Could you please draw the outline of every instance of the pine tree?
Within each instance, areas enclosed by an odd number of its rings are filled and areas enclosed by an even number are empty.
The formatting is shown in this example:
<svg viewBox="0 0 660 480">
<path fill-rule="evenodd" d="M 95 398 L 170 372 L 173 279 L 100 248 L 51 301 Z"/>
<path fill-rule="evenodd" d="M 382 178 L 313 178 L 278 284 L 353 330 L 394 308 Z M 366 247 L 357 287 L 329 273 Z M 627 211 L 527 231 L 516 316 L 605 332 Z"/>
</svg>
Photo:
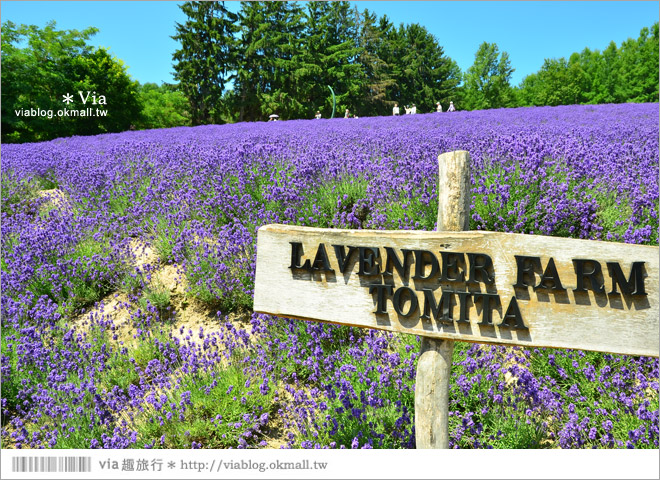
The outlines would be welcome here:
<svg viewBox="0 0 660 480">
<path fill-rule="evenodd" d="M 243 120 L 253 120 L 264 119 L 275 113 L 285 118 L 294 118 L 301 109 L 301 104 L 296 92 L 295 67 L 295 54 L 300 51 L 302 24 L 302 10 L 298 4 L 289 2 L 242 2 L 240 14 L 241 30 L 241 38 L 238 49 L 244 54 L 237 66 L 237 78 L 236 87 L 241 104 L 239 118 Z"/>
<path fill-rule="evenodd" d="M 388 43 L 386 62 L 391 66 L 391 75 L 397 84 L 391 90 L 390 99 L 396 101 L 401 105 L 415 104 L 418 112 L 429 111 L 434 111 L 436 101 L 448 106 L 449 100 L 456 100 L 460 78 L 460 71 L 452 60 L 444 55 L 444 51 L 434 36 L 427 31 L 425 27 L 418 24 L 405 25 L 401 23 L 398 29 L 391 27 L 387 35 Z"/>
<path fill-rule="evenodd" d="M 385 32 L 378 26 L 376 15 L 366 10 L 358 17 L 358 25 L 359 31 L 358 44 L 359 48 L 358 61 L 362 68 L 365 78 L 359 107 L 364 115 L 387 115 L 396 101 L 387 98 L 388 90 L 396 84 L 390 73 L 391 67 L 381 56 L 386 56 L 386 39 Z"/>
<path fill-rule="evenodd" d="M 221 121 L 221 107 L 220 103 L 226 84 L 231 78 L 230 74 L 235 68 L 236 59 L 235 40 L 234 36 L 238 29 L 236 25 L 237 16 L 226 8 L 223 2 L 215 2 L 191 1 L 179 6 L 189 19 L 183 24 L 176 23 L 177 34 L 171 38 L 181 42 L 181 47 L 173 55 L 175 72 L 174 77 L 179 83 L 181 90 L 190 102 L 192 125 L 198 125 Z"/>
<path fill-rule="evenodd" d="M 364 78 L 361 67 L 357 62 L 358 51 L 357 40 L 357 30 L 354 13 L 351 9 L 349 2 L 343 1 L 339 2 L 329 2 L 328 20 L 326 27 L 326 39 L 325 46 L 326 52 L 322 60 L 325 82 L 333 88 L 336 95 L 337 108 L 341 114 L 347 107 L 353 114 L 358 113 L 362 116 L 362 112 L 357 112 L 355 107 L 359 104 L 361 89 L 361 84 Z"/>
<path fill-rule="evenodd" d="M 312 118 L 316 111 L 320 111 L 323 117 L 327 118 L 332 115 L 332 106 L 331 93 L 328 87 L 329 79 L 325 68 L 328 51 L 329 23 L 330 4 L 326 2 L 315 1 L 306 3 L 306 9 L 303 14 L 303 21 L 304 27 L 301 42 L 301 50 L 296 57 L 296 73 L 297 89 L 303 108 L 299 115 L 303 118 Z"/>
<path fill-rule="evenodd" d="M 236 79 L 234 87 L 237 94 L 236 100 L 239 112 L 238 121 L 255 121 L 263 118 L 260 101 L 261 95 L 266 87 L 265 80 L 260 73 L 261 67 L 265 63 L 264 52 L 261 39 L 269 29 L 266 15 L 266 7 L 264 2 L 242 2 L 239 14 L 240 28 L 240 37 L 237 48 L 241 53 L 240 58 L 237 64 Z"/>
</svg>

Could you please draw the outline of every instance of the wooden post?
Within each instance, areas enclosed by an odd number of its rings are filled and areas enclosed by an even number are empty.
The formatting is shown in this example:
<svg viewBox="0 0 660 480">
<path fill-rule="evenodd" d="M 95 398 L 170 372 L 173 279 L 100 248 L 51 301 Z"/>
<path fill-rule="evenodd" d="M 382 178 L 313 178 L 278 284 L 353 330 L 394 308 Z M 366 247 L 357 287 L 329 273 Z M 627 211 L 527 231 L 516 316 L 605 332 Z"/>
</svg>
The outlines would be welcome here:
<svg viewBox="0 0 660 480">
<path fill-rule="evenodd" d="M 422 337 L 421 349 L 417 369 L 415 393 L 415 419 L 416 445 L 418 449 L 449 448 L 448 412 L 449 414 L 449 389 L 454 341 Z M 469 229 L 470 207 L 471 200 L 470 191 L 469 153 L 465 151 L 456 151 L 442 154 L 438 157 L 439 167 L 438 208 L 437 231 L 464 231 Z"/>
</svg>

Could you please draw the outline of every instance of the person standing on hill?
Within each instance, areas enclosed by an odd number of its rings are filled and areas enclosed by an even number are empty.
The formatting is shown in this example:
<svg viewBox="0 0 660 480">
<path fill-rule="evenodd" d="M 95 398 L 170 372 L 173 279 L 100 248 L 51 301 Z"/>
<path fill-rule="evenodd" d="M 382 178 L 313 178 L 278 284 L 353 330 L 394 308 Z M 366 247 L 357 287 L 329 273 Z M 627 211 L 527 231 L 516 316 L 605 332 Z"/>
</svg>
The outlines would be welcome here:
<svg viewBox="0 0 660 480">
<path fill-rule="evenodd" d="M 345 111 L 344 119 L 345 118 L 350 118 L 350 113 L 348 107 Z"/>
<path fill-rule="evenodd" d="M 315 119 L 321 119 L 322 117 L 320 111 L 317 111 L 315 115 Z"/>
<path fill-rule="evenodd" d="M 441 113 L 442 111 L 442 107 L 440 103 L 441 102 L 437 102 L 436 105 L 436 112 L 437 112 Z"/>
<path fill-rule="evenodd" d="M 455 110 L 455 108 L 453 102 L 454 101 L 450 101 L 450 103 L 449 107 L 447 111 L 450 112 L 456 111 Z"/>
<path fill-rule="evenodd" d="M 417 113 L 416 110 L 416 105 L 414 104 L 412 104 L 411 109 L 411 114 L 415 114 Z"/>
<path fill-rule="evenodd" d="M 399 116 L 400 114 L 400 110 L 398 104 L 399 103 L 395 103 L 394 107 L 393 108 L 393 116 Z"/>
</svg>

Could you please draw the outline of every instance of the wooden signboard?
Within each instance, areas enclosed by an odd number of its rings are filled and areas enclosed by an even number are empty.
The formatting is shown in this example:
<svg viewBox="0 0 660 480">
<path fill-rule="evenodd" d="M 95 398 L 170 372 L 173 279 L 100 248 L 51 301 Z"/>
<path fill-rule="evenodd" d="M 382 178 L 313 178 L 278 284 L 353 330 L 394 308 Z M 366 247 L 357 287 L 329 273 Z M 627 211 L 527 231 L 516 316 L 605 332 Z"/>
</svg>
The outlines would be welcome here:
<svg viewBox="0 0 660 480">
<path fill-rule="evenodd" d="M 277 225 L 267 225 L 258 231 L 258 255 L 254 304 L 255 311 L 301 319 L 323 321 L 463 341 L 540 347 L 571 348 L 615 353 L 658 356 L 659 331 L 658 300 L 659 270 L 658 248 L 654 247 L 541 236 L 479 231 L 455 232 L 339 230 Z"/>
<path fill-rule="evenodd" d="M 258 230 L 254 308 L 255 312 L 419 335 L 423 337 L 416 383 L 416 431 L 418 448 L 446 448 L 448 444 L 448 395 L 453 340 L 530 347 L 572 348 L 623 354 L 659 356 L 659 251 L 657 247 L 532 235 L 466 230 L 469 217 L 469 154 L 461 151 L 440 155 L 438 232 L 323 229 L 282 225 L 266 225 Z"/>
</svg>

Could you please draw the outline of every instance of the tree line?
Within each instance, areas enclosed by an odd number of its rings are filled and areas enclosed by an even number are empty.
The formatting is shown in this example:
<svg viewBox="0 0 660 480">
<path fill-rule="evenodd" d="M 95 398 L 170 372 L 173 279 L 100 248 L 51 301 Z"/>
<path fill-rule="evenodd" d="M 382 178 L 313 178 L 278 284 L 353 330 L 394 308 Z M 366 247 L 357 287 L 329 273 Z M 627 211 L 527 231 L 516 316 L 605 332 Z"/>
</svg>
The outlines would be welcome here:
<svg viewBox="0 0 660 480">
<path fill-rule="evenodd" d="M 180 47 L 174 55 L 175 78 L 192 105 L 192 124 L 263 120 L 274 112 L 285 118 L 313 118 L 317 109 L 327 118 L 332 112 L 332 99 L 328 86 L 334 90 L 339 112 L 347 108 L 361 116 L 388 115 L 395 104 L 415 104 L 421 112 L 433 111 L 438 101 L 446 108 L 451 99 L 459 109 L 469 110 L 510 107 L 593 103 L 658 102 L 658 23 L 642 29 L 637 39 L 628 39 L 618 46 L 612 41 L 604 51 L 586 49 L 568 58 L 546 59 L 538 72 L 525 77 L 519 86 L 511 86 L 512 66 L 507 52 L 500 52 L 496 43 L 483 42 L 476 51 L 473 65 L 463 73 L 454 60 L 447 56 L 436 38 L 419 24 L 395 26 L 386 15 L 379 17 L 367 9 L 363 11 L 344 2 L 242 2 L 238 13 L 230 12 L 222 2 L 187 2 L 181 7 L 189 20 L 176 26 Z"/>
<path fill-rule="evenodd" d="M 482 42 L 470 67 L 462 73 L 456 62 L 445 54 L 440 42 L 420 24 L 395 24 L 387 17 L 353 7 L 347 2 L 241 2 L 237 13 L 228 10 L 223 2 L 186 2 L 180 6 L 187 20 L 176 24 L 177 51 L 172 55 L 175 84 L 140 84 L 130 78 L 123 63 L 104 49 L 88 46 L 88 41 L 97 29 L 59 31 L 53 21 L 42 28 L 3 22 L 2 31 L 2 139 L 3 143 L 47 140 L 58 137 L 150 128 L 265 120 L 274 112 L 284 119 L 313 118 L 318 110 L 326 119 L 332 115 L 335 95 L 337 117 L 347 109 L 360 116 L 391 115 L 393 105 L 416 105 L 419 113 L 434 111 L 438 101 L 445 109 L 451 100 L 459 110 L 528 106 L 658 101 L 658 23 L 642 29 L 637 39 L 629 38 L 618 46 L 612 41 L 604 51 L 586 49 L 567 58 L 546 59 L 539 71 L 525 77 L 519 85 L 511 86 L 513 68 L 507 52 L 501 52 L 495 43 Z M 92 107 L 106 111 L 103 117 L 30 115 L 35 108 L 54 111 L 73 107 L 64 105 L 62 94 L 73 93 L 77 109 L 83 106 L 77 92 L 106 96 L 109 105 L 97 104 Z"/>
<path fill-rule="evenodd" d="M 91 47 L 88 40 L 99 31 L 93 27 L 82 30 L 58 30 L 55 22 L 51 21 L 43 29 L 33 25 L 17 25 L 10 21 L 2 23 L 1 48 L 1 126 L 3 143 L 31 142 L 76 135 L 88 135 L 137 129 L 170 127 L 190 124 L 190 109 L 187 99 L 176 85 L 147 83 L 142 85 L 129 76 L 122 61 L 112 56 L 107 49 Z M 67 102 L 63 95 L 71 95 Z"/>
<path fill-rule="evenodd" d="M 181 43 L 174 55 L 175 78 L 191 103 L 193 124 L 260 120 L 275 112 L 283 118 L 313 118 L 316 111 L 321 111 L 324 117 L 331 116 L 334 92 L 338 110 L 347 108 L 364 116 L 384 115 L 390 112 L 395 102 L 435 105 L 436 101 L 448 103 L 461 81 L 461 72 L 456 63 L 446 55 L 435 37 L 419 24 L 395 26 L 386 16 L 378 17 L 367 10 L 362 11 L 346 2 L 242 2 L 238 13 L 230 12 L 222 2 L 187 2 L 181 6 L 188 19 L 185 23 L 176 25 L 177 33 L 173 38 Z"/>
</svg>

